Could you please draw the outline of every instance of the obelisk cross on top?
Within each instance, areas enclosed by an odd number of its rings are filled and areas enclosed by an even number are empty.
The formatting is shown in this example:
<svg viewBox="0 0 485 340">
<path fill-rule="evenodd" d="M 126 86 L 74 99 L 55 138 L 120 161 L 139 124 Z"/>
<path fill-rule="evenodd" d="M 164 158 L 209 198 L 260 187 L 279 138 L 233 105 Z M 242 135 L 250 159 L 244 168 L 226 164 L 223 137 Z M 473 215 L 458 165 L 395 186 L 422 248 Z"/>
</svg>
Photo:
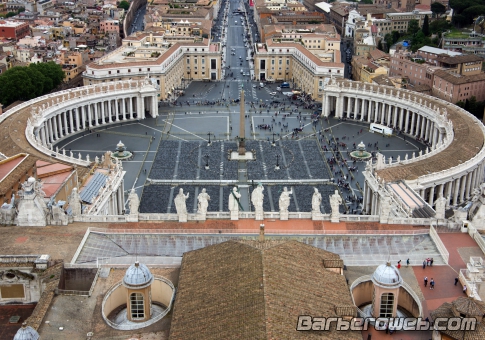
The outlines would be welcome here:
<svg viewBox="0 0 485 340">
<path fill-rule="evenodd" d="M 245 107 L 244 90 L 244 86 L 242 85 L 241 93 L 240 98 L 240 119 L 239 140 L 239 144 L 238 151 L 239 155 L 244 155 L 246 154 L 245 143 Z"/>
</svg>

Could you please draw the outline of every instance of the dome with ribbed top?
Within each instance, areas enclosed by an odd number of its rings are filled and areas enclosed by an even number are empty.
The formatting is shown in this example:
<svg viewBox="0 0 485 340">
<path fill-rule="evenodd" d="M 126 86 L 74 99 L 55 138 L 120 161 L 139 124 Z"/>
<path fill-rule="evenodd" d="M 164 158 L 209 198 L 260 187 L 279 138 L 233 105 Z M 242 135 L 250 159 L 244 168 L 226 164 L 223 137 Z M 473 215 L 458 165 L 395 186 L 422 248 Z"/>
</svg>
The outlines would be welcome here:
<svg viewBox="0 0 485 340">
<path fill-rule="evenodd" d="M 141 264 L 137 261 L 132 265 L 128 268 L 123 279 L 123 285 L 128 288 L 142 288 L 146 287 L 151 284 L 153 280 L 153 275 L 145 264 Z"/>
<path fill-rule="evenodd" d="M 40 337 L 37 331 L 35 330 L 24 322 L 21 328 L 19 329 L 14 337 L 14 340 L 38 340 Z"/>
<path fill-rule="evenodd" d="M 372 276 L 372 281 L 377 285 L 381 287 L 390 288 L 402 285 L 402 278 L 400 274 L 398 269 L 389 262 L 388 261 L 385 265 L 383 264 L 378 267 Z"/>
</svg>

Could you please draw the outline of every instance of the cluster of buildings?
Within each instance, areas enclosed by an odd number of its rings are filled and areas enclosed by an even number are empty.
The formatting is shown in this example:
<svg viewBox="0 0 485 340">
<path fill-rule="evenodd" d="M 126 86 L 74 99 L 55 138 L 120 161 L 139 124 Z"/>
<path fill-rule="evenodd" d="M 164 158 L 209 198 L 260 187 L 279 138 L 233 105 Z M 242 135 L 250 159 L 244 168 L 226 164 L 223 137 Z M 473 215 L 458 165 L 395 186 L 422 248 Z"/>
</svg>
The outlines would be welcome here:
<svg viewBox="0 0 485 340">
<path fill-rule="evenodd" d="M 400 45 L 391 55 L 375 49 L 365 56 L 353 56 L 352 61 L 352 75 L 354 80 L 391 86 L 398 88 L 409 89 L 426 94 L 454 103 L 475 97 L 477 101 L 485 101 L 485 76 L 482 65 L 484 60 L 481 56 L 473 54 L 464 54 L 427 46 L 422 47 L 414 53 Z"/>
<path fill-rule="evenodd" d="M 3 12 L 17 12 L 20 8 L 25 10 L 10 18 L 0 20 L 0 73 L 14 66 L 23 66 L 33 63 L 53 61 L 61 65 L 65 72 L 65 81 L 69 81 L 82 73 L 85 69 L 86 64 L 102 56 L 107 51 L 117 48 L 121 43 L 121 37 L 123 33 L 122 23 L 125 16 L 125 10 L 117 7 L 117 1 L 99 1 L 89 0 L 80 2 L 35 1 L 16 0 L 4 2 Z"/>
</svg>

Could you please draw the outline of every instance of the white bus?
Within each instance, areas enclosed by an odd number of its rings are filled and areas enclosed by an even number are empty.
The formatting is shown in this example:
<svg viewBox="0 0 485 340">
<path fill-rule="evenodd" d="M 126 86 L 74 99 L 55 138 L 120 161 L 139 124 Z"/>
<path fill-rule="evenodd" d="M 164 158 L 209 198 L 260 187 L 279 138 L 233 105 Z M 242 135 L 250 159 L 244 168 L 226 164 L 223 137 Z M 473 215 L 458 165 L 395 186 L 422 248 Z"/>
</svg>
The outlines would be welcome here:
<svg viewBox="0 0 485 340">
<path fill-rule="evenodd" d="M 383 125 L 379 124 L 371 123 L 370 126 L 370 132 L 377 132 L 387 136 L 391 136 L 393 132 L 393 129 Z"/>
</svg>

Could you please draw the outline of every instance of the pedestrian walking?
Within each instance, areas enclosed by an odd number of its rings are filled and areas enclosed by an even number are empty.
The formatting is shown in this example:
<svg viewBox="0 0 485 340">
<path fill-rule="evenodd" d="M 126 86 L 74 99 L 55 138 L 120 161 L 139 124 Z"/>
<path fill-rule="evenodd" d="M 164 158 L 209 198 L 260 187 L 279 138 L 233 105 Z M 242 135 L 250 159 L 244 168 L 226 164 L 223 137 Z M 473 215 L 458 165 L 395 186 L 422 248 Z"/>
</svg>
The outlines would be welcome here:
<svg viewBox="0 0 485 340">
<path fill-rule="evenodd" d="M 425 269 L 426 265 L 426 261 L 427 260 L 423 261 L 423 269 Z"/>
<path fill-rule="evenodd" d="M 435 283 L 433 278 L 431 278 L 430 283 L 430 289 L 433 290 L 434 288 Z"/>
<path fill-rule="evenodd" d="M 424 282 L 424 287 L 427 287 L 428 279 L 425 275 Z"/>
<path fill-rule="evenodd" d="M 411 265 L 410 264 L 410 259 L 408 258 L 406 262 L 407 266 Z"/>
<path fill-rule="evenodd" d="M 430 266 L 430 262 L 431 260 L 432 259 L 428 258 L 426 259 L 427 265 L 428 266 Z"/>
<path fill-rule="evenodd" d="M 434 260 L 432 257 L 430 260 L 430 266 L 432 266 L 434 261 Z"/>
<path fill-rule="evenodd" d="M 458 276 L 457 278 L 456 276 L 454 285 L 456 286 L 459 280 Z"/>
<path fill-rule="evenodd" d="M 463 291 L 466 295 L 467 288 L 465 284 L 463 287 Z"/>
</svg>

